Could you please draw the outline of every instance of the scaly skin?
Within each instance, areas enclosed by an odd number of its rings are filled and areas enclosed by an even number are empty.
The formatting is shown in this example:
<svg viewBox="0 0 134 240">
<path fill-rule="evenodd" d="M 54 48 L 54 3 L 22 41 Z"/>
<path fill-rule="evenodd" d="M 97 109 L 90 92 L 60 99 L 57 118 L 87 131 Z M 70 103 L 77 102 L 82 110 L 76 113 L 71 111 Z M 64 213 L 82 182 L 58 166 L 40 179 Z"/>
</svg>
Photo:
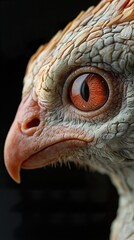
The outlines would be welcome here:
<svg viewBox="0 0 134 240">
<path fill-rule="evenodd" d="M 57 162 L 62 162 L 73 161 L 77 164 L 94 169 L 104 174 L 108 174 L 115 185 L 119 194 L 119 207 L 116 219 L 112 225 L 110 240 L 130 240 L 134 239 L 134 96 L 134 0 L 103 0 L 95 7 L 91 7 L 85 12 L 81 12 L 79 16 L 66 27 L 63 31 L 59 31 L 49 43 L 41 47 L 30 60 L 26 72 L 21 104 L 18 109 L 15 119 L 6 139 L 4 152 L 5 158 L 5 164 L 10 175 L 16 182 L 20 182 L 20 168 L 33 169 Z M 94 111 L 81 111 L 74 106 L 69 97 L 70 85 L 75 78 L 84 73 L 99 74 L 107 83 L 109 91 L 109 96 L 107 102 L 100 108 Z"/>
</svg>

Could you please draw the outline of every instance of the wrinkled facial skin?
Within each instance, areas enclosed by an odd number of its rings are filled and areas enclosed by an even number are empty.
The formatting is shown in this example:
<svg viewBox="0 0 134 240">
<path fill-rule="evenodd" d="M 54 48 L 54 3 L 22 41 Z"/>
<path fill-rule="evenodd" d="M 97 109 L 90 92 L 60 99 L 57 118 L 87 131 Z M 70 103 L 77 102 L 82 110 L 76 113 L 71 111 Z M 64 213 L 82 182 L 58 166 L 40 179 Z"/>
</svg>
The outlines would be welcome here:
<svg viewBox="0 0 134 240">
<path fill-rule="evenodd" d="M 10 175 L 16 182 L 20 182 L 20 168 L 28 169 L 39 168 L 55 162 L 62 162 L 73 161 L 82 166 L 86 166 L 99 171 L 108 173 L 112 172 L 119 167 L 134 161 L 134 152 L 133 148 L 134 138 L 134 100 L 133 96 L 134 88 L 134 5 L 133 1 L 119 1 L 115 0 L 110 2 L 101 1 L 97 7 L 91 7 L 85 12 L 83 12 L 62 31 L 59 31 L 55 36 L 48 44 L 41 46 L 29 62 L 24 80 L 24 85 L 22 99 L 13 123 L 6 139 L 4 152 L 5 164 Z"/>
</svg>

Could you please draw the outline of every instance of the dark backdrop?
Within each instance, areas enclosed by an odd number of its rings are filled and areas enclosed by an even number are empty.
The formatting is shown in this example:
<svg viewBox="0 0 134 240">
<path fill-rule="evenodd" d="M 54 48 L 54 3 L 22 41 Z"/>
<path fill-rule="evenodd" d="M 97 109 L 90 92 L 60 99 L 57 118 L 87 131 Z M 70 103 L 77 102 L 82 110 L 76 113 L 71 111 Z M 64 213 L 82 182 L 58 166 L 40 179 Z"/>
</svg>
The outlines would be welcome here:
<svg viewBox="0 0 134 240">
<path fill-rule="evenodd" d="M 42 44 L 48 41 L 59 29 L 63 29 L 69 21 L 73 20 L 81 10 L 86 10 L 89 6 L 98 2 L 94 0 L 93 2 L 87 0 L 83 1 L 74 0 L 54 1 L 49 0 L 27 1 L 20 0 L 20 1 L 4 0 L 0 2 L 0 54 L 1 68 L 0 73 L 1 91 L 0 138 L 0 239 L 5 240 L 11 240 L 58 239 L 67 240 L 76 239 L 107 240 L 109 235 L 110 225 L 116 215 L 117 203 L 118 203 L 117 194 L 108 177 L 100 174 L 87 172 L 82 169 L 77 169 L 73 164 L 70 169 L 64 166 L 55 168 L 48 167 L 44 169 L 21 171 L 22 182 L 19 186 L 10 178 L 4 166 L 3 153 L 3 148 L 6 135 L 13 120 L 19 103 L 21 98 L 22 83 L 27 63 L 30 57 L 37 49 Z"/>
</svg>

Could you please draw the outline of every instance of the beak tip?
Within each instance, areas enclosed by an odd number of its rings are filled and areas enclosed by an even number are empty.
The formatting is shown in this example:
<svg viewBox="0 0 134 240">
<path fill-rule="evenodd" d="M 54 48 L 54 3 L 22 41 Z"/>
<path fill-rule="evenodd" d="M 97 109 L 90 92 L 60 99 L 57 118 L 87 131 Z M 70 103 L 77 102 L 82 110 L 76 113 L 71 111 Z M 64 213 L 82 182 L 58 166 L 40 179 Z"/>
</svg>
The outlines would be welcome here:
<svg viewBox="0 0 134 240">
<path fill-rule="evenodd" d="M 10 175 L 13 180 L 18 184 L 22 183 L 21 182 L 20 174 L 17 175 L 19 176 L 14 176 Z"/>
<path fill-rule="evenodd" d="M 18 184 L 20 184 L 21 183 L 20 172 L 18 171 L 15 172 L 11 171 L 7 166 L 6 168 L 8 172 L 8 173 L 13 180 Z"/>
<path fill-rule="evenodd" d="M 4 160 L 6 169 L 11 178 L 17 183 L 20 184 L 21 182 L 20 174 L 21 166 L 21 162 L 19 162 L 17 156 L 16 157 L 12 149 L 10 141 L 8 141 L 6 140 L 4 148 Z"/>
<path fill-rule="evenodd" d="M 10 160 L 11 159 L 6 157 L 4 158 L 5 162 L 5 166 L 7 171 L 10 176 L 16 183 L 20 184 L 21 183 L 20 172 L 20 166 L 12 163 L 14 162 Z"/>
<path fill-rule="evenodd" d="M 17 184 L 21 184 L 21 179 L 14 179 L 14 180 Z"/>
</svg>

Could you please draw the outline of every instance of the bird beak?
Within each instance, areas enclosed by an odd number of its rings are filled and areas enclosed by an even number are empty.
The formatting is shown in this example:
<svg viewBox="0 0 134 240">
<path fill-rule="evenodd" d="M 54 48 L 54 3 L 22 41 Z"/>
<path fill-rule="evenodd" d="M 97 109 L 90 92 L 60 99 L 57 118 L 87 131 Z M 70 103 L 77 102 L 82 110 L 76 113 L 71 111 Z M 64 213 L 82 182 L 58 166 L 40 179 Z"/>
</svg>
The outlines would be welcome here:
<svg viewBox="0 0 134 240">
<path fill-rule="evenodd" d="M 18 183 L 20 183 L 20 172 L 21 168 L 29 169 L 40 168 L 49 164 L 60 160 L 60 156 L 67 156 L 76 150 L 78 154 L 78 149 L 87 146 L 87 144 L 93 141 L 94 137 L 93 133 L 90 129 L 86 135 L 83 130 L 84 129 L 78 128 L 75 129 L 73 125 L 68 128 L 67 126 L 62 124 L 58 125 L 47 122 L 45 122 L 46 116 L 46 109 L 39 106 L 37 101 L 34 101 L 31 95 L 28 97 L 23 99 L 17 111 L 16 116 L 7 136 L 5 143 L 4 152 L 5 165 L 10 176 Z"/>
<path fill-rule="evenodd" d="M 22 101 L 19 107 L 14 121 L 9 131 L 5 142 L 4 153 L 5 165 L 10 176 L 18 183 L 20 183 L 20 172 L 21 166 L 24 160 L 28 159 L 31 154 L 33 154 L 37 150 L 38 146 L 35 147 L 36 138 L 37 133 L 42 127 L 40 123 L 40 115 L 39 117 L 40 110 L 37 102 L 33 100 L 31 96 L 27 98 L 22 100 Z"/>
</svg>

